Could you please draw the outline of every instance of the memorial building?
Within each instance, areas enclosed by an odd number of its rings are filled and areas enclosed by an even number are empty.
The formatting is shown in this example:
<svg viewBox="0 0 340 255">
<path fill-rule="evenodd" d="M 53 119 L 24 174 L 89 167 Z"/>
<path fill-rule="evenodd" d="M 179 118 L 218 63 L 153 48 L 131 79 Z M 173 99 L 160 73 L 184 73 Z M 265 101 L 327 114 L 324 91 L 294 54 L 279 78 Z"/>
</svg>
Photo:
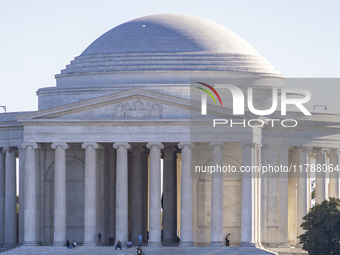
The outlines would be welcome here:
<svg viewBox="0 0 340 255">
<path fill-rule="evenodd" d="M 186 15 L 162 14 L 138 18 L 119 25 L 98 38 L 56 76 L 56 86 L 38 89 L 38 110 L 31 112 L 0 113 L 0 246 L 29 245 L 63 245 L 67 239 L 76 239 L 81 245 L 96 245 L 98 232 L 102 232 L 104 245 L 111 245 L 118 240 L 125 242 L 130 239 L 137 244 L 138 233 L 143 233 L 143 242 L 148 245 L 223 245 L 226 234 L 231 233 L 231 245 L 264 247 L 269 250 L 282 251 L 299 246 L 297 238 L 302 232 L 300 225 L 303 217 L 312 205 L 311 180 L 316 179 L 316 203 L 340 195 L 340 176 L 338 171 L 313 173 L 305 168 L 312 165 L 339 166 L 340 134 L 340 115 L 320 114 L 306 116 L 294 105 L 288 109 L 287 117 L 282 116 L 279 110 L 269 117 L 281 120 L 272 126 L 268 119 L 254 114 L 246 107 L 244 116 L 233 115 L 232 92 L 220 93 L 222 107 L 215 104 L 207 95 L 207 116 L 240 123 L 235 125 L 218 125 L 212 134 L 212 121 L 202 120 L 203 126 L 193 126 L 192 121 L 204 117 L 200 97 L 195 101 L 192 93 L 206 93 L 196 87 L 207 88 L 199 82 L 215 86 L 214 81 L 233 79 L 250 81 L 248 84 L 241 83 L 236 85 L 246 96 L 250 86 L 253 90 L 254 108 L 268 109 L 272 105 L 273 92 L 284 89 L 284 76 L 242 38 L 223 26 L 201 18 Z M 224 166 L 235 168 L 261 166 L 302 166 L 302 171 L 283 171 L 272 173 L 234 173 L 232 177 L 218 172 L 209 174 L 196 171 L 206 166 Z M 16 168 L 19 168 L 19 219 L 17 223 Z M 286 127 L 280 124 L 282 119 L 296 120 L 296 127 Z M 254 120 L 261 124 L 256 126 Z"/>
</svg>

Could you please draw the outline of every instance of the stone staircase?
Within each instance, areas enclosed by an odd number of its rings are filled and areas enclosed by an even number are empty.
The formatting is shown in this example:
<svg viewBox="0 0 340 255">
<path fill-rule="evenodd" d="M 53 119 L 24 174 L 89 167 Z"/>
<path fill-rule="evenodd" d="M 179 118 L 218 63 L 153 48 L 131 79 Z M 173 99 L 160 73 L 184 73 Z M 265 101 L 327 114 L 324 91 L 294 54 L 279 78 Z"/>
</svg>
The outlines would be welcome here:
<svg viewBox="0 0 340 255">
<path fill-rule="evenodd" d="M 62 255 L 66 254 L 81 255 L 105 255 L 120 254 L 118 255 L 136 254 L 136 247 L 128 249 L 124 248 L 121 250 L 115 250 L 113 246 L 80 246 L 73 249 L 67 249 L 66 247 L 54 246 L 22 246 L 14 249 L 3 252 L 1 255 L 45 255 L 49 254 Z M 180 247 L 176 247 L 152 246 L 143 246 L 142 248 L 145 255 L 181 255 L 185 254 L 194 255 L 258 255 L 265 255 L 276 254 L 278 253 L 270 252 L 264 250 L 252 247 Z"/>
</svg>

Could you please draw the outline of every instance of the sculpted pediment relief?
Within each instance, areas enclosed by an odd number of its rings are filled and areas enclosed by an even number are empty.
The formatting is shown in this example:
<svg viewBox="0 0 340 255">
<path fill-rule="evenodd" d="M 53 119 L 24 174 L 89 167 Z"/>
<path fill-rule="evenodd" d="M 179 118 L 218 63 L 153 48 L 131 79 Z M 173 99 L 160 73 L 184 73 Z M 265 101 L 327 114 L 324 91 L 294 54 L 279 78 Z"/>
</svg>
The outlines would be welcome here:
<svg viewBox="0 0 340 255">
<path fill-rule="evenodd" d="M 164 106 L 162 103 L 155 99 L 152 99 L 141 96 L 132 96 L 124 98 L 107 102 L 100 103 L 92 107 L 87 107 L 75 109 L 68 112 L 59 116 L 55 116 L 54 118 L 67 119 L 102 120 L 127 119 L 137 119 L 144 118 L 149 119 L 162 118 L 162 110 L 166 107 L 172 107 L 170 106 Z"/>
<path fill-rule="evenodd" d="M 135 101 L 129 102 L 120 103 L 114 106 L 114 117 L 116 118 L 133 117 L 137 118 L 144 117 L 149 117 L 160 118 L 162 114 L 162 105 L 158 104 L 157 103 L 144 100 L 141 100 L 138 96 Z"/>
</svg>

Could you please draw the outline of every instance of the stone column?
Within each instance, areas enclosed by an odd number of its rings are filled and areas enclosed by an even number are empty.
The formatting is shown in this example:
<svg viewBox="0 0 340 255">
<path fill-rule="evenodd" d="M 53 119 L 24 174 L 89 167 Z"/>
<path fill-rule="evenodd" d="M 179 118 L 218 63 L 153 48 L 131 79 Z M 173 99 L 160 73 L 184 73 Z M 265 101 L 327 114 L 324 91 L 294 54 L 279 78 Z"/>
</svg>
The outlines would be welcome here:
<svg viewBox="0 0 340 255">
<path fill-rule="evenodd" d="M 110 149 L 109 154 L 109 167 L 110 165 L 109 174 L 109 190 L 110 188 L 109 195 L 109 237 L 114 239 L 115 235 L 115 219 L 116 193 L 116 151 L 112 149 L 112 152 Z M 112 243 L 112 239 L 110 240 Z"/>
<path fill-rule="evenodd" d="M 288 230 L 288 242 L 294 246 L 297 242 L 297 228 L 298 230 L 297 223 L 297 177 L 298 173 L 294 171 L 290 171 L 288 174 L 288 223 L 289 221 Z M 296 148 L 292 148 L 289 152 L 289 165 L 296 166 L 300 165 L 299 164 L 298 157 L 298 148 L 294 147 Z"/>
<path fill-rule="evenodd" d="M 66 152 L 65 150 L 69 148 L 68 144 L 62 142 L 60 143 L 52 143 L 51 147 L 55 150 L 55 167 L 54 172 L 55 170 L 54 181 L 54 234 L 53 245 L 65 245 L 66 239 Z"/>
<path fill-rule="evenodd" d="M 0 150 L 0 247 L 4 244 L 5 240 L 5 154 L 2 149 L 1 147 Z"/>
<path fill-rule="evenodd" d="M 261 223 L 260 227 L 261 231 L 261 243 L 264 245 L 269 246 L 269 241 L 270 241 L 268 233 L 269 217 L 268 208 L 270 208 L 269 203 L 269 189 L 268 185 L 271 180 L 268 173 L 264 173 L 261 177 L 261 209 L 260 207 L 261 213 Z M 265 146 L 261 148 L 261 164 L 266 165 L 268 164 L 268 160 L 271 157 L 267 157 L 273 152 L 269 148 Z"/>
<path fill-rule="evenodd" d="M 278 210 L 279 214 L 279 247 L 283 247 L 285 248 L 289 247 L 288 240 L 288 172 L 282 171 L 280 171 L 279 174 L 279 195 L 278 193 L 279 199 L 279 206 Z M 289 147 L 287 146 L 280 146 L 279 162 L 279 166 L 282 166 L 289 167 Z"/>
<path fill-rule="evenodd" d="M 36 186 L 36 176 L 38 171 L 36 161 L 36 149 L 38 149 L 38 144 L 34 143 L 23 143 L 22 148 L 26 149 L 25 156 L 25 180 L 24 191 L 25 195 L 24 197 L 25 201 L 24 214 L 24 227 L 25 225 L 24 234 L 24 245 L 38 245 L 37 234 L 37 230 L 39 223 L 36 218 L 38 207 L 37 201 Z"/>
<path fill-rule="evenodd" d="M 312 206 L 312 192 L 311 175 L 311 171 L 308 171 L 307 174 L 308 181 L 307 182 L 307 194 L 308 200 L 307 198 L 308 211 Z M 315 161 L 316 156 L 312 149 L 310 149 L 308 155 L 309 159 L 308 163 L 311 164 L 311 160 L 314 159 Z"/>
<path fill-rule="evenodd" d="M 113 146 L 117 150 L 116 163 L 117 161 L 116 170 L 116 241 L 120 240 L 122 243 L 126 243 L 128 240 L 128 151 L 131 147 L 129 143 L 114 143 Z"/>
<path fill-rule="evenodd" d="M 328 199 L 328 186 L 326 180 L 326 173 L 324 170 L 324 165 L 328 164 L 328 158 L 329 150 L 327 149 L 320 149 L 316 151 L 316 199 L 316 203 L 320 203 L 325 200 Z M 321 167 L 321 171 L 317 171 L 318 167 Z"/>
<path fill-rule="evenodd" d="M 12 246 L 17 243 L 17 226 L 16 203 L 17 205 L 16 198 L 16 154 L 17 150 L 11 147 L 11 148 L 8 147 L 3 149 L 6 154 L 5 159 L 5 245 Z"/>
<path fill-rule="evenodd" d="M 254 246 L 254 234 L 253 227 L 254 229 L 253 214 L 253 200 L 252 202 L 253 194 L 253 188 L 252 173 L 242 173 L 242 190 L 241 197 L 242 195 L 241 210 L 241 246 Z M 250 166 L 250 167 L 254 164 L 253 151 L 255 144 L 251 143 L 241 143 L 240 146 L 243 150 L 242 155 L 242 166 Z"/>
<path fill-rule="evenodd" d="M 333 169 L 340 167 L 339 156 L 340 151 L 335 149 L 331 149 L 330 154 L 330 159 L 329 178 L 329 197 L 334 197 L 339 199 L 340 197 L 340 172 Z"/>
<path fill-rule="evenodd" d="M 192 166 L 192 151 L 191 151 L 194 147 L 193 143 L 179 143 L 178 146 L 181 150 L 181 200 L 181 223 L 180 225 L 181 229 L 180 234 L 181 232 L 181 238 L 180 245 L 183 246 L 188 245 L 192 246 L 193 244 L 193 195 L 192 191 L 193 183 L 191 174 Z"/>
<path fill-rule="evenodd" d="M 160 154 L 161 154 L 160 150 L 164 148 L 163 143 L 148 143 L 146 148 L 150 149 L 150 186 L 149 195 L 150 193 L 149 204 L 149 245 L 161 245 L 161 163 L 160 158 L 161 160 Z"/>
<path fill-rule="evenodd" d="M 254 201 L 254 212 L 255 212 L 253 216 L 254 224 L 254 242 L 256 247 L 260 247 L 262 246 L 261 241 L 261 227 L 260 229 L 261 223 L 261 177 L 262 177 L 260 173 L 254 173 L 253 176 L 253 182 L 254 188 L 253 186 L 254 193 L 253 197 Z M 256 166 L 260 166 L 261 162 L 261 153 L 262 145 L 260 144 L 256 144 L 254 149 L 253 151 L 254 163 Z"/>
<path fill-rule="evenodd" d="M 223 172 L 216 172 L 212 174 L 211 189 L 211 240 L 210 244 L 211 246 L 215 245 L 220 246 L 218 245 L 223 245 L 223 238 L 224 240 L 223 231 Z M 222 149 L 225 148 L 225 144 L 220 142 L 214 142 L 209 144 L 209 147 L 212 148 L 212 166 L 218 166 L 223 167 L 223 156 Z"/>
<path fill-rule="evenodd" d="M 143 200 L 143 170 L 143 149 L 142 145 L 137 147 L 133 147 L 131 156 L 132 156 L 131 166 L 132 170 L 131 179 L 131 200 L 132 198 L 131 207 L 131 238 L 134 244 L 138 244 L 138 233 L 144 233 L 143 222 L 144 224 L 143 213 L 143 209 L 142 211 L 144 201 Z"/>
<path fill-rule="evenodd" d="M 82 144 L 82 148 L 85 149 L 85 188 L 84 211 L 84 245 L 96 245 L 96 236 L 97 232 L 96 225 L 96 215 L 97 211 L 96 204 L 96 196 L 97 198 L 96 189 L 96 165 L 97 167 L 96 158 L 96 150 L 100 146 L 96 143 L 86 143 L 88 142 Z"/>
<path fill-rule="evenodd" d="M 177 174 L 177 149 L 173 146 L 165 146 L 163 153 L 164 158 L 163 165 L 163 244 L 172 244 L 177 242 Z"/>
<path fill-rule="evenodd" d="M 307 169 L 305 164 L 309 163 L 308 157 L 309 151 L 307 148 L 299 148 L 298 151 L 298 166 L 302 166 L 302 168 L 297 167 L 297 236 L 299 236 L 304 233 L 303 229 L 299 226 L 301 225 L 303 221 L 303 217 L 307 214 L 308 210 L 308 176 Z"/>
<path fill-rule="evenodd" d="M 19 148 L 19 228 L 18 226 L 19 233 L 18 238 L 19 236 L 19 244 L 23 244 L 24 242 L 24 207 L 25 209 L 24 201 L 25 191 L 24 193 L 25 171 L 25 149 L 21 148 Z"/>
<path fill-rule="evenodd" d="M 148 190 L 149 184 L 149 176 L 148 165 L 149 151 L 145 149 L 144 150 L 142 154 L 142 172 L 143 178 L 142 178 L 143 204 L 142 208 L 143 214 L 143 223 L 144 221 L 143 228 L 143 242 L 147 242 L 148 241 L 147 236 L 149 223 L 148 225 L 148 216 L 149 204 L 148 200 L 149 196 Z"/>
</svg>

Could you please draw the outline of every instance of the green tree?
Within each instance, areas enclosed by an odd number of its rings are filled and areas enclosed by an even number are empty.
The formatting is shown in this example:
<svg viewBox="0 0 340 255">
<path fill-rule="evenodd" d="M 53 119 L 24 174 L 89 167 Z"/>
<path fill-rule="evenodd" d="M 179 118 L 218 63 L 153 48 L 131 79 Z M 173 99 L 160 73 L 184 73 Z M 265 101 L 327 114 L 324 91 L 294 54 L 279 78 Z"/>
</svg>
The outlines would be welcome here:
<svg viewBox="0 0 340 255">
<path fill-rule="evenodd" d="M 306 232 L 298 237 L 299 238 L 304 250 L 308 251 L 309 255 L 340 255 L 340 199 L 330 198 L 330 200 L 324 200 L 321 204 L 317 204 L 309 211 L 307 215 L 303 217 L 304 222 L 300 225 Z"/>
</svg>

